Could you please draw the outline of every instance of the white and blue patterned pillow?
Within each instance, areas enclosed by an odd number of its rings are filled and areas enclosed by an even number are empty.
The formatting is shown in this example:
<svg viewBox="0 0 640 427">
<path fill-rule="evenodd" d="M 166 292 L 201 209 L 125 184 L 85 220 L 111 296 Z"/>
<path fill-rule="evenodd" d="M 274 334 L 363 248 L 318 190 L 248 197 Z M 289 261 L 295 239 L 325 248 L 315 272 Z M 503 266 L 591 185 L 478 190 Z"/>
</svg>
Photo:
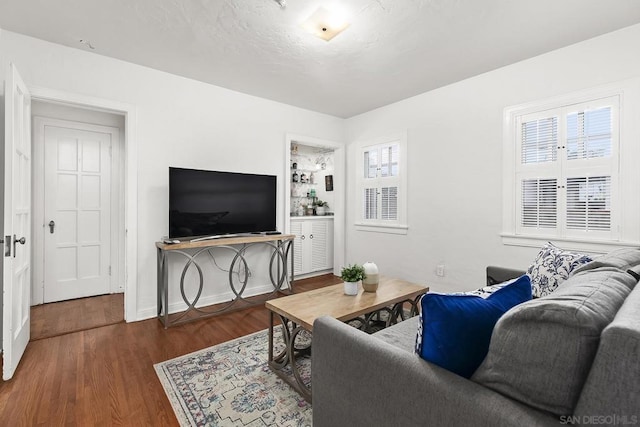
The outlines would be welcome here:
<svg viewBox="0 0 640 427">
<path fill-rule="evenodd" d="M 566 251 L 557 247 L 548 241 L 542 248 L 538 254 L 534 262 L 527 271 L 527 275 L 531 278 L 532 292 L 534 298 L 551 294 L 563 281 L 567 279 L 572 271 L 577 267 L 593 260 L 590 257 L 584 254 Z"/>
</svg>

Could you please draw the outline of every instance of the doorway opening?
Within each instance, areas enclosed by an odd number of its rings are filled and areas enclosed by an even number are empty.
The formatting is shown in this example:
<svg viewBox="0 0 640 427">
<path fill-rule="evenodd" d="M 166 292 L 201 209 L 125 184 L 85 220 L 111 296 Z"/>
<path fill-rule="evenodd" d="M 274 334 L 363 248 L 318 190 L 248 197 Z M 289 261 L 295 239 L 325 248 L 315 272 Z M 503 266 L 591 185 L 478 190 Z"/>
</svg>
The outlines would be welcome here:
<svg viewBox="0 0 640 427">
<path fill-rule="evenodd" d="M 284 192 L 285 200 L 285 232 L 296 235 L 294 246 L 294 272 L 299 279 L 329 272 L 338 275 L 344 262 L 345 250 L 345 169 L 346 147 L 342 143 L 305 136 L 288 134 L 285 143 L 285 163 L 286 167 Z"/>
<path fill-rule="evenodd" d="M 124 268 L 125 240 L 123 182 L 125 123 L 124 115 L 34 99 L 32 103 L 32 142 L 33 164 L 32 173 L 33 237 L 32 256 L 33 276 L 31 294 L 31 341 L 111 324 L 124 321 L 124 295 L 125 283 Z"/>
</svg>

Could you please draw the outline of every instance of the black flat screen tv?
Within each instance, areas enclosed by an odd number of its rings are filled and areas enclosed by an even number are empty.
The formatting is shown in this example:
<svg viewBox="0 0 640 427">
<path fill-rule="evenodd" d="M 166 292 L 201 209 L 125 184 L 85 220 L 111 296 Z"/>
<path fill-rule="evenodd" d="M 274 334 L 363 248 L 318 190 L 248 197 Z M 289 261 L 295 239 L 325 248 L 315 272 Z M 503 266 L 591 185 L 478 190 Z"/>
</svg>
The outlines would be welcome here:
<svg viewBox="0 0 640 427">
<path fill-rule="evenodd" d="M 276 176 L 200 170 L 169 167 L 169 237 L 179 239 L 243 233 L 265 232 L 276 230 Z"/>
</svg>

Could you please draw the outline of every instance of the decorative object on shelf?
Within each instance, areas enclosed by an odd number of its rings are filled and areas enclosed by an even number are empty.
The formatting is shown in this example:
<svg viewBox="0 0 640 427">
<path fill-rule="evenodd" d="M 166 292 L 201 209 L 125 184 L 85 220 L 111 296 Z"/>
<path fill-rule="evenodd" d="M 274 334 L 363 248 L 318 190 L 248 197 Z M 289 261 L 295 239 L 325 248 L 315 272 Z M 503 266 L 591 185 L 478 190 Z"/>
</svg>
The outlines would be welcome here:
<svg viewBox="0 0 640 427">
<path fill-rule="evenodd" d="M 294 171 L 294 172 L 292 176 L 292 181 L 295 183 L 299 182 L 299 177 L 297 173 L 297 171 Z"/>
<path fill-rule="evenodd" d="M 313 207 L 312 205 L 308 205 L 306 209 L 306 215 L 308 215 L 312 216 L 314 211 Z"/>
<path fill-rule="evenodd" d="M 297 163 L 295 162 L 293 162 L 292 167 L 292 169 L 295 169 L 293 170 L 297 169 Z"/>
<path fill-rule="evenodd" d="M 315 198 L 316 196 L 316 191 L 313 187 L 311 190 L 310 188 L 309 195 L 311 198 Z"/>
<path fill-rule="evenodd" d="M 309 178 L 309 183 L 314 184 L 315 184 L 315 177 L 313 173 L 310 173 Z"/>
<path fill-rule="evenodd" d="M 379 275 L 378 268 L 376 264 L 372 262 L 365 262 L 363 265 L 364 272 L 366 277 L 362 281 L 364 291 L 369 292 L 376 292 L 378 287 L 379 281 Z"/>
<path fill-rule="evenodd" d="M 332 175 L 328 175 L 326 176 L 325 177 L 325 183 L 326 191 L 333 191 L 333 177 Z"/>
<path fill-rule="evenodd" d="M 305 173 L 303 171 L 300 176 L 300 182 L 302 183 L 306 183 L 307 181 L 307 177 Z"/>
<path fill-rule="evenodd" d="M 362 280 L 366 278 L 365 272 L 363 266 L 355 264 L 342 268 L 341 273 L 341 277 L 344 282 L 344 293 L 347 295 L 357 295 L 358 293 L 359 285 Z"/>
<path fill-rule="evenodd" d="M 299 205 L 296 212 L 298 216 L 304 216 L 305 210 L 303 206 L 301 205 Z"/>
<path fill-rule="evenodd" d="M 328 206 L 327 202 L 321 200 L 317 200 L 315 203 L 316 209 L 315 207 L 316 213 L 316 215 L 320 216 L 324 216 L 326 213 L 326 208 L 328 208 Z"/>
<path fill-rule="evenodd" d="M 293 155 L 297 155 L 298 153 L 298 145 L 294 143 L 292 143 L 291 146 L 291 154 Z"/>
</svg>

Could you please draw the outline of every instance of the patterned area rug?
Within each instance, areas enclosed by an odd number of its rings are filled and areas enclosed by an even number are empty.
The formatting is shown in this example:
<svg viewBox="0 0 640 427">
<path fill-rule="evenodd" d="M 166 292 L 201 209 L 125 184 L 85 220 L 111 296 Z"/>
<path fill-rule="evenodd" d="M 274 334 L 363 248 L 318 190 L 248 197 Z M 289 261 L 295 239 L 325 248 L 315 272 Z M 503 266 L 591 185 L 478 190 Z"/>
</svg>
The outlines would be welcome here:
<svg viewBox="0 0 640 427">
<path fill-rule="evenodd" d="M 311 406 L 293 389 L 274 374 L 268 366 L 268 329 L 167 361 L 153 365 L 170 401 L 181 426 L 248 426 L 252 427 L 265 426 L 311 426 L 312 413 Z M 310 381 L 311 358 L 305 357 L 298 362 L 305 382 Z M 278 351 L 284 347 L 278 330 L 273 345 Z"/>
</svg>

